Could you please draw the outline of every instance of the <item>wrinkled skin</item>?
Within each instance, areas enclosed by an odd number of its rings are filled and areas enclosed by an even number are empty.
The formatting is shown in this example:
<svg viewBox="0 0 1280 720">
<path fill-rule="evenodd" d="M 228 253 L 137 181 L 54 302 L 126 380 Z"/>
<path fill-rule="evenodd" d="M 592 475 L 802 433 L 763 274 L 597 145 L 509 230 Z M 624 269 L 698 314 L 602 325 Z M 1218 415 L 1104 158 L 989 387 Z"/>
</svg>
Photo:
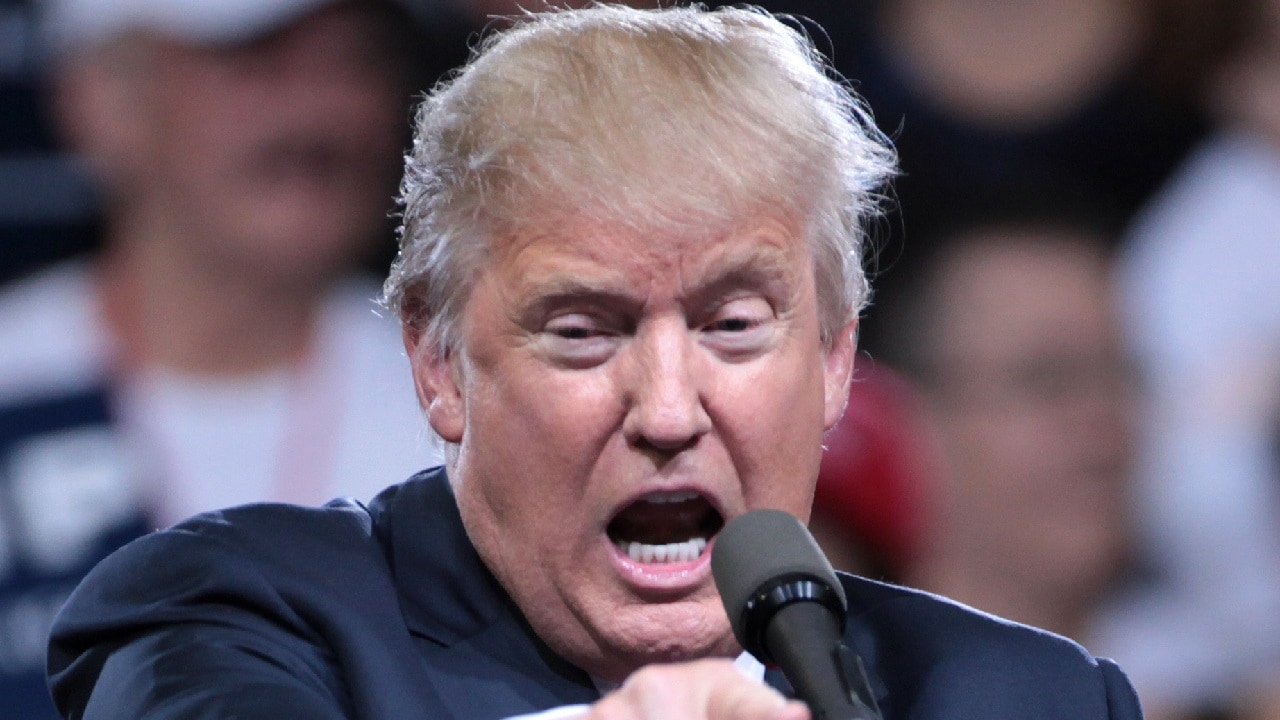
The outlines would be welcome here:
<svg viewBox="0 0 1280 720">
<path fill-rule="evenodd" d="M 708 551 L 693 561 L 668 565 L 629 561 L 609 536 L 610 521 L 651 493 L 694 493 L 724 521 L 757 508 L 778 508 L 807 519 L 825 433 L 842 413 L 853 362 L 853 322 L 826 345 L 820 337 L 812 255 L 792 224 L 763 216 L 713 239 L 638 235 L 599 223 L 567 222 L 553 232 L 532 233 L 502 242 L 473 286 L 461 319 L 461 345 L 441 358 L 409 328 L 405 334 L 420 397 L 435 431 L 458 448 L 450 467 L 465 525 L 482 557 L 552 649 L 596 676 L 619 681 L 644 664 L 739 653 L 711 577 Z"/>
</svg>

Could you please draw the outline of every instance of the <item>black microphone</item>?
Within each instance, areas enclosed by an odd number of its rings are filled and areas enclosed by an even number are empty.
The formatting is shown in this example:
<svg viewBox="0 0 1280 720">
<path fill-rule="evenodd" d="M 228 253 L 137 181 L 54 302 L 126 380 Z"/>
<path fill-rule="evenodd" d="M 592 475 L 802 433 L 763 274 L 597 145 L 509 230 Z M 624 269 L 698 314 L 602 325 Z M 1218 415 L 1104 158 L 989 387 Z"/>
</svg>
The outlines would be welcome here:
<svg viewBox="0 0 1280 720">
<path fill-rule="evenodd" d="M 848 607 L 844 592 L 830 564 L 807 529 L 794 516 L 778 510 L 756 510 L 731 520 L 716 537 L 711 561 L 714 578 L 734 632 L 742 647 L 766 664 L 776 664 L 818 720 L 880 720 L 880 714 L 869 691 L 860 659 L 841 642 Z"/>
</svg>

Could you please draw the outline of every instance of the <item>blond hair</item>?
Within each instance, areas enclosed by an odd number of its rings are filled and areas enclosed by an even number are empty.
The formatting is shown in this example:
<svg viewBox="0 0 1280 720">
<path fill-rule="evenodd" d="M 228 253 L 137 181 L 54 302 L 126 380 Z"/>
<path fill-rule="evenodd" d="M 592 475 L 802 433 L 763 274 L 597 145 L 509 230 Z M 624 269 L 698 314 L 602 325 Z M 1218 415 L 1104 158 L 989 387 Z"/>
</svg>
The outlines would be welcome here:
<svg viewBox="0 0 1280 720">
<path fill-rule="evenodd" d="M 827 342 L 865 306 L 870 291 L 862 265 L 868 219 L 879 211 L 879 189 L 894 171 L 895 155 L 858 100 L 834 74 L 805 35 L 761 10 L 728 8 L 711 11 L 688 7 L 646 10 L 600 4 L 590 8 L 529 15 L 482 43 L 462 71 L 435 88 L 421 105 L 401 189 L 400 253 L 384 286 L 384 302 L 442 353 L 456 344 L 456 321 L 493 239 L 527 226 L 583 216 L 647 233 L 723 232 L 761 209 L 800 220 L 806 229 L 814 258 L 822 334 Z"/>
</svg>

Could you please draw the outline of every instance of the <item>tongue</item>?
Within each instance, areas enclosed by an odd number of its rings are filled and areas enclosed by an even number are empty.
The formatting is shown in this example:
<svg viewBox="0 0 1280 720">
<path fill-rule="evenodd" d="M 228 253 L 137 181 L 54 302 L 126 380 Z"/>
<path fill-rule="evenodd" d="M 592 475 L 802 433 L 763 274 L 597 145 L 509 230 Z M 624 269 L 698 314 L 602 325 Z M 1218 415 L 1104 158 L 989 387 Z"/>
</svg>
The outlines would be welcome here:
<svg viewBox="0 0 1280 720">
<path fill-rule="evenodd" d="M 610 534 L 614 539 L 658 545 L 683 542 L 695 537 L 705 537 L 709 534 L 703 525 L 710 508 L 702 498 L 676 503 L 654 503 L 642 501 L 633 504 L 621 512 L 610 525 Z"/>
</svg>

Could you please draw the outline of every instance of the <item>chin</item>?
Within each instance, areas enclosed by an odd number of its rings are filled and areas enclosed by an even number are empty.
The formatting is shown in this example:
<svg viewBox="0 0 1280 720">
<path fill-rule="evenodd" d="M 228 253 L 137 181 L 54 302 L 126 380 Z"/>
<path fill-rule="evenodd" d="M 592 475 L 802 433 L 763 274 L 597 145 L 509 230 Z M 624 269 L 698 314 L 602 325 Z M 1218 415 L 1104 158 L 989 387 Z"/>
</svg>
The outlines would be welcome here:
<svg viewBox="0 0 1280 720">
<path fill-rule="evenodd" d="M 742 651 L 733 636 L 717 596 L 710 602 L 688 602 L 652 605 L 633 609 L 613 617 L 615 631 L 605 635 L 606 641 L 613 646 L 616 661 L 609 663 L 608 671 L 599 674 L 614 680 L 621 680 L 638 668 L 648 664 L 677 662 L 715 656 L 733 657 Z"/>
</svg>

